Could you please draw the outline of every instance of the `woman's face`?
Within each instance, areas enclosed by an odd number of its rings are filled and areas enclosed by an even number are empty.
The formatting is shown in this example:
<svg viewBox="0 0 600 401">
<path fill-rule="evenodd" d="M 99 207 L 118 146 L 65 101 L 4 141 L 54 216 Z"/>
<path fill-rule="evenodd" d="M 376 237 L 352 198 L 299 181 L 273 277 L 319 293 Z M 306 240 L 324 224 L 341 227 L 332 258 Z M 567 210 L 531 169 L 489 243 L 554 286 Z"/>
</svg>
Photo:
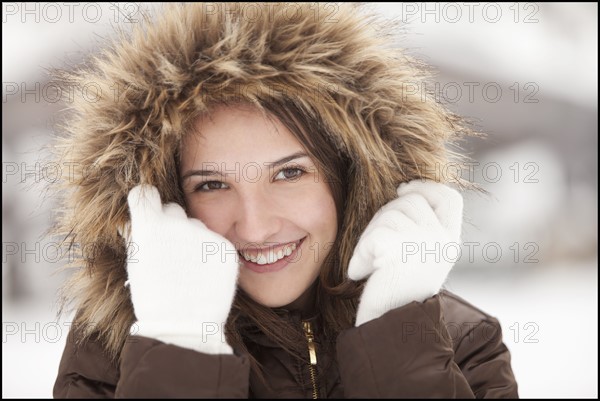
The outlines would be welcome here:
<svg viewBox="0 0 600 401">
<path fill-rule="evenodd" d="M 301 144 L 285 126 L 275 119 L 266 119 L 259 111 L 248 108 L 222 106 L 207 118 L 200 119 L 195 126 L 198 135 L 189 135 L 182 144 L 181 161 L 181 175 L 189 215 L 204 222 L 208 228 L 220 234 L 233 243 L 240 254 L 239 286 L 258 303 L 270 307 L 285 306 L 297 299 L 318 277 L 321 266 L 337 235 L 337 220 L 335 203 L 324 177 Z"/>
</svg>

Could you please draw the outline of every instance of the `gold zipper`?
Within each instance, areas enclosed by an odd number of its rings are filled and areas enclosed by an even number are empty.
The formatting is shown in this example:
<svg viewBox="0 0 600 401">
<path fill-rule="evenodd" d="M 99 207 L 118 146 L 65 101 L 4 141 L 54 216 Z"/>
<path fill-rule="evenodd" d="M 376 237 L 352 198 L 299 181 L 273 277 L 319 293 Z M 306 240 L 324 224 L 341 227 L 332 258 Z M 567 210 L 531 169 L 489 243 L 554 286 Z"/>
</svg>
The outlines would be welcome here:
<svg viewBox="0 0 600 401">
<path fill-rule="evenodd" d="M 313 388 L 313 399 L 318 399 L 318 389 L 316 381 L 316 368 L 317 364 L 316 345 L 314 342 L 314 336 L 311 323 L 308 321 L 303 321 L 303 327 L 305 335 L 307 339 L 310 362 L 309 367 L 310 376 Z"/>
</svg>

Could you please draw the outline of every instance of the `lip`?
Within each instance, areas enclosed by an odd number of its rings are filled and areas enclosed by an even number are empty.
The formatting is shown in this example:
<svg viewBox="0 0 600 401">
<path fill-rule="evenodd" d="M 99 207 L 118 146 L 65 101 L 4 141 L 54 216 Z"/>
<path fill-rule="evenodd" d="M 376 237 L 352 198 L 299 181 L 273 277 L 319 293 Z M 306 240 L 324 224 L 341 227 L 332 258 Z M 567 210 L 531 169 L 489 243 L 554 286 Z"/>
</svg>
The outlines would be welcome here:
<svg viewBox="0 0 600 401">
<path fill-rule="evenodd" d="M 295 261 L 296 255 L 303 244 L 306 237 L 303 237 L 298 243 L 295 250 L 289 255 L 271 264 L 260 265 L 256 263 L 247 260 L 240 255 L 240 259 L 244 267 L 256 273 L 271 273 L 279 271 L 286 267 L 291 262 Z"/>
</svg>

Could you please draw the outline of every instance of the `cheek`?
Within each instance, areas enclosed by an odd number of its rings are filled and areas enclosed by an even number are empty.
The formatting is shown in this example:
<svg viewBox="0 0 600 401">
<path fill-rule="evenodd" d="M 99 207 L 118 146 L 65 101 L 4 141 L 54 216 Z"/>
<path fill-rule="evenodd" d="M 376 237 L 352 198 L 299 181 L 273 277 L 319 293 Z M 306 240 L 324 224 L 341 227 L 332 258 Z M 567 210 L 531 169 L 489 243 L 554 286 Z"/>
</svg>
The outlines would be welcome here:
<svg viewBox="0 0 600 401">
<path fill-rule="evenodd" d="M 191 197 L 186 197 L 187 206 L 187 210 L 189 217 L 195 218 L 201 221 L 211 230 L 221 235 L 225 235 L 228 229 L 229 223 L 225 217 L 232 215 L 227 210 L 227 206 L 221 202 L 222 203 L 201 203 Z"/>
<path fill-rule="evenodd" d="M 334 200 L 326 186 L 320 185 L 305 192 L 302 197 L 296 197 L 293 205 L 294 209 L 294 220 L 298 222 L 298 225 L 304 228 L 313 236 L 315 241 L 333 241 L 337 232 L 337 214 Z"/>
</svg>

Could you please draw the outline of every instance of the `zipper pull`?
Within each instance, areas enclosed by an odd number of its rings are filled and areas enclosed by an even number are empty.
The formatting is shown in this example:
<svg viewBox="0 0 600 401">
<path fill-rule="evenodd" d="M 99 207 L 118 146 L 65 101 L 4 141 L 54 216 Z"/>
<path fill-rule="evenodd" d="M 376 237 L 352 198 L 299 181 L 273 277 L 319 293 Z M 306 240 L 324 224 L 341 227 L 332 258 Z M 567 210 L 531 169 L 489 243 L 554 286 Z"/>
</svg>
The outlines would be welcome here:
<svg viewBox="0 0 600 401">
<path fill-rule="evenodd" d="M 314 342 L 314 336 L 311 323 L 307 321 L 303 322 L 303 328 L 308 342 L 308 346 L 310 361 L 310 365 L 317 365 L 316 346 Z"/>
</svg>

